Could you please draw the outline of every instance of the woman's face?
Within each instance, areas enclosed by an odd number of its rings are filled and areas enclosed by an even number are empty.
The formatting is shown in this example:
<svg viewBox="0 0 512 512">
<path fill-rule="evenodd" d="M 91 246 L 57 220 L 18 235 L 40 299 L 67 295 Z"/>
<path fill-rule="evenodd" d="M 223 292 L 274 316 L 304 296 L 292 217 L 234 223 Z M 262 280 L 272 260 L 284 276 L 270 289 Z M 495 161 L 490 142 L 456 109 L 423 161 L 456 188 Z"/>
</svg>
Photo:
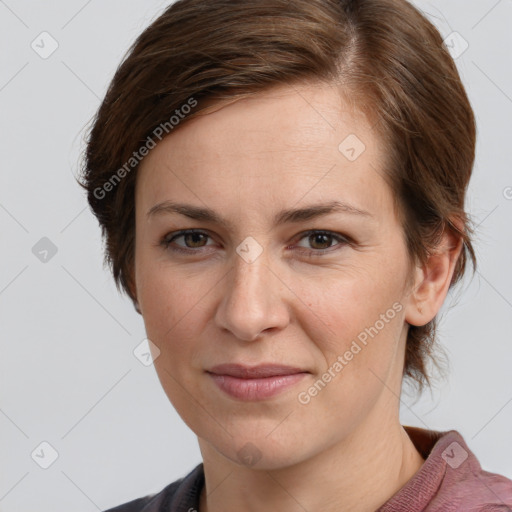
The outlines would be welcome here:
<svg viewBox="0 0 512 512">
<path fill-rule="evenodd" d="M 187 425 L 198 435 L 202 449 L 215 451 L 236 462 L 266 469 L 281 467 L 305 460 L 343 441 L 354 432 L 375 432 L 397 421 L 408 313 L 407 256 L 402 230 L 394 211 L 392 193 L 383 178 L 384 150 L 368 122 L 343 102 L 334 86 L 281 87 L 231 104 L 188 122 L 158 144 L 141 163 L 136 188 L 136 291 L 149 339 L 155 344 L 155 367 L 166 394 Z M 251 381 L 208 373 L 221 364 L 257 365 L 274 364 L 298 368 L 302 373 L 285 377 Z M 182 204 L 181 213 L 172 210 L 169 203 Z M 348 205 L 325 213 L 333 203 Z M 195 230 L 196 234 L 179 235 L 180 230 Z"/>
</svg>

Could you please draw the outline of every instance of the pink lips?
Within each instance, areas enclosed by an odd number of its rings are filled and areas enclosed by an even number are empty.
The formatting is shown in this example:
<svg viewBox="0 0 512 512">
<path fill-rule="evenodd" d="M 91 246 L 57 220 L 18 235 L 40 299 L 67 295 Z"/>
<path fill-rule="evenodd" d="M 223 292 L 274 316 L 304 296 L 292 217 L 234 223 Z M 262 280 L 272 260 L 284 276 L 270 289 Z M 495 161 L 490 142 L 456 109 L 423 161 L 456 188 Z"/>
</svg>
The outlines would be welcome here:
<svg viewBox="0 0 512 512">
<path fill-rule="evenodd" d="M 232 397 L 243 400 L 261 400 L 275 395 L 295 384 L 307 375 L 309 372 L 305 371 L 300 368 L 271 364 L 260 365 L 255 367 L 249 367 L 237 364 L 222 364 L 214 367 L 207 371 L 219 388 Z"/>
</svg>

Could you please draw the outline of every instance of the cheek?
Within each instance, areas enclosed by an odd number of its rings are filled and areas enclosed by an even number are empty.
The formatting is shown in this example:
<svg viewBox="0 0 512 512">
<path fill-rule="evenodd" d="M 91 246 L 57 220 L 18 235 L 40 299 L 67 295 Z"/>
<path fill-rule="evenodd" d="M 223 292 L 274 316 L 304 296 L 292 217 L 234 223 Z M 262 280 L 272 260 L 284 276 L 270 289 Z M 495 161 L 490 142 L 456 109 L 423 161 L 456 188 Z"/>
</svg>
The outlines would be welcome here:
<svg viewBox="0 0 512 512">
<path fill-rule="evenodd" d="M 364 341 L 365 335 L 369 338 L 367 329 L 376 325 L 381 340 L 385 339 L 396 340 L 400 322 L 397 318 L 402 307 L 400 303 L 400 273 L 391 271 L 385 275 L 367 270 L 359 271 L 354 270 L 331 275 L 332 279 L 320 281 L 302 280 L 297 286 L 297 295 L 308 298 L 302 302 L 308 307 L 304 309 L 304 318 L 300 325 L 305 329 L 311 329 L 310 334 L 312 340 L 323 340 L 322 352 L 334 358 L 349 349 L 352 340 L 359 339 Z"/>
<path fill-rule="evenodd" d="M 146 266 L 141 258 L 137 272 L 137 293 L 143 308 L 143 319 L 148 338 L 156 344 L 161 352 L 160 360 L 168 359 L 170 364 L 177 360 L 177 355 L 191 345 L 186 341 L 193 338 L 197 331 L 207 298 L 205 296 L 207 290 L 197 286 L 191 286 L 187 284 L 187 280 L 158 261 Z M 169 353 L 175 354 L 173 358 L 168 357 Z"/>
<path fill-rule="evenodd" d="M 389 281 L 359 278 L 353 280 L 340 280 L 335 284 L 311 294 L 304 315 L 304 324 L 309 329 L 308 336 L 315 344 L 321 355 L 322 367 L 317 367 L 317 375 L 302 390 L 304 402 L 311 400 L 304 410 L 321 422 L 342 425 L 349 430 L 365 416 L 378 398 L 391 370 L 395 366 L 403 320 L 403 309 L 396 284 Z"/>
<path fill-rule="evenodd" d="M 144 307 L 143 319 L 147 336 L 159 349 L 158 357 L 154 361 L 154 366 L 163 389 L 169 400 L 191 429 L 198 422 L 207 422 L 201 415 L 201 410 L 194 406 L 197 384 L 195 380 L 197 376 L 196 369 L 191 367 L 198 349 L 197 342 L 203 323 L 202 318 L 205 313 L 205 291 L 197 287 L 189 292 L 185 280 L 177 278 L 177 273 L 154 265 L 145 268 L 140 280 L 143 284 L 138 292 Z"/>
</svg>

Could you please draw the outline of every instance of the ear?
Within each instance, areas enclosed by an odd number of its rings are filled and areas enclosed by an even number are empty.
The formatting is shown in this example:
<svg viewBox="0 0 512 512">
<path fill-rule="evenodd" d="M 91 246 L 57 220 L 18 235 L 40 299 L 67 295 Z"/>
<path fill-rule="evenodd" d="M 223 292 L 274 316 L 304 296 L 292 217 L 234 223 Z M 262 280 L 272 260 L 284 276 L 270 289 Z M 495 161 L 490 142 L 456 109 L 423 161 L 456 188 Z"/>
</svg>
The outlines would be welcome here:
<svg viewBox="0 0 512 512">
<path fill-rule="evenodd" d="M 439 311 L 447 295 L 456 264 L 463 247 L 463 239 L 451 230 L 445 230 L 441 241 L 433 254 L 430 255 L 426 263 L 421 267 L 416 267 L 414 283 L 411 291 L 405 313 L 405 321 L 414 326 L 422 326 L 431 321 Z"/>
</svg>

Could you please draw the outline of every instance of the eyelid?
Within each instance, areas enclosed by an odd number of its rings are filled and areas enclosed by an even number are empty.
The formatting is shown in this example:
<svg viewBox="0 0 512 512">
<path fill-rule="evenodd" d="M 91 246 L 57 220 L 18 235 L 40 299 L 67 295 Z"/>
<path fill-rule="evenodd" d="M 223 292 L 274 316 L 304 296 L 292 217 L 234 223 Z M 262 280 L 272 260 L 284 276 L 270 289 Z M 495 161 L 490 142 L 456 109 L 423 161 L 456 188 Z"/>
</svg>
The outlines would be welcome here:
<svg viewBox="0 0 512 512">
<path fill-rule="evenodd" d="M 303 239 L 315 234 L 324 234 L 330 236 L 339 243 L 325 249 L 314 249 L 300 248 L 299 252 L 305 253 L 309 256 L 319 256 L 339 250 L 348 245 L 353 245 L 354 241 L 351 237 L 334 231 L 323 229 L 309 229 L 296 235 L 293 243 L 297 243 Z M 188 248 L 179 246 L 171 248 L 170 244 L 176 239 L 189 234 L 198 234 L 205 235 L 210 239 L 214 239 L 207 230 L 195 228 L 190 228 L 172 232 L 165 235 L 158 244 L 165 250 L 177 253 L 192 254 L 197 254 L 203 252 L 202 250 L 209 245 L 197 248 Z"/>
<path fill-rule="evenodd" d="M 198 234 L 205 235 L 211 239 L 213 239 L 212 235 L 210 235 L 208 231 L 201 229 L 190 228 L 171 232 L 165 235 L 157 245 L 162 246 L 166 250 L 177 252 L 181 252 L 190 254 L 194 253 L 198 253 L 201 248 L 196 249 L 192 248 L 180 247 L 181 246 L 171 248 L 170 245 L 175 239 L 185 236 L 188 234 Z"/>
<path fill-rule="evenodd" d="M 329 230 L 323 229 L 311 229 L 306 231 L 299 233 L 295 239 L 295 243 L 307 238 L 312 235 L 327 235 L 332 237 L 337 243 L 334 245 L 325 249 L 313 249 L 303 248 L 299 249 L 299 252 L 306 253 L 307 256 L 323 256 L 340 250 L 347 245 L 352 246 L 354 241 L 346 235 Z"/>
</svg>

